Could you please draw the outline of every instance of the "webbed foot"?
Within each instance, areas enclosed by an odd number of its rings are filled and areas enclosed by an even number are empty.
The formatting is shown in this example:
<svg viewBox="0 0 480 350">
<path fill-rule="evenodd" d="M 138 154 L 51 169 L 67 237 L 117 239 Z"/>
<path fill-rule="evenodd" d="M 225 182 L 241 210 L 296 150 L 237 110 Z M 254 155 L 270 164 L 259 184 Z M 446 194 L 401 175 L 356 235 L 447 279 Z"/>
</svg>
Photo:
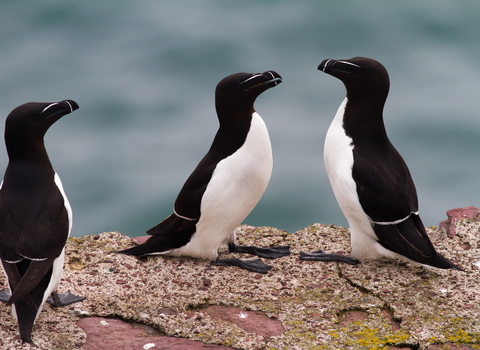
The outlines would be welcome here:
<svg viewBox="0 0 480 350">
<path fill-rule="evenodd" d="M 228 246 L 230 252 L 241 253 L 246 253 L 258 256 L 263 258 L 270 259 L 274 259 L 290 255 L 290 246 L 281 246 L 268 248 L 264 248 L 252 246 L 240 246 L 233 243 L 229 243 Z"/>
<path fill-rule="evenodd" d="M 267 265 L 260 259 L 247 260 L 233 259 L 218 259 L 218 258 L 210 263 L 215 266 L 237 266 L 241 268 L 245 269 L 249 271 L 258 273 L 265 274 L 269 272 L 269 270 L 273 268 L 273 266 Z"/>
<path fill-rule="evenodd" d="M 359 264 L 360 262 L 359 260 L 353 259 L 347 256 L 339 254 L 333 253 L 327 253 L 321 250 L 320 250 L 313 252 L 309 253 L 303 252 L 300 253 L 300 259 L 302 260 L 317 261 L 334 261 L 347 263 L 353 265 Z"/>
<path fill-rule="evenodd" d="M 64 292 L 66 293 L 59 294 L 55 291 L 50 294 L 52 295 L 47 298 L 47 301 L 51 306 L 56 307 L 66 306 L 74 303 L 82 301 L 86 299 L 85 297 L 80 297 L 70 293 L 70 291 Z"/>
<path fill-rule="evenodd" d="M 2 290 L 4 291 L 0 291 L 0 300 L 1 302 L 5 302 L 6 303 L 9 299 L 11 296 L 11 294 L 7 291 L 9 290 Z"/>
</svg>

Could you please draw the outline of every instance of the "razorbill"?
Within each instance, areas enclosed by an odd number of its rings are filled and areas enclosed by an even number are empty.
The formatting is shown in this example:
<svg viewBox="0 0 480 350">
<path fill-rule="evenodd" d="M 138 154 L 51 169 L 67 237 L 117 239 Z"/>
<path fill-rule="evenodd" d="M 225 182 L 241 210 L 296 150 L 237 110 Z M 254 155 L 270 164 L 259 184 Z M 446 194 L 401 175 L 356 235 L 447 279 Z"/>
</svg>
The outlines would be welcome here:
<svg viewBox="0 0 480 350">
<path fill-rule="evenodd" d="M 0 257 L 3 270 L 8 280 L 9 292 L 3 291 L 0 296 L 1 300 L 12 306 L 13 313 L 18 322 L 21 340 L 32 344 L 31 333 L 34 322 L 39 314 L 45 301 L 52 295 L 50 302 L 56 306 L 67 305 L 84 299 L 69 293 L 59 295 L 55 292 L 62 276 L 64 257 L 64 248 L 72 226 L 72 211 L 59 177 L 52 167 L 44 145 L 44 136 L 49 127 L 61 117 L 78 109 L 78 104 L 70 99 L 55 103 L 27 103 L 16 108 L 7 117 L 5 127 L 5 140 L 9 161 L 0 190 Z"/>
<path fill-rule="evenodd" d="M 291 254 L 288 247 L 263 248 L 239 246 L 235 244 L 235 229 L 255 207 L 267 187 L 272 171 L 272 150 L 266 125 L 254 108 L 254 102 L 260 94 L 282 82 L 281 76 L 273 70 L 257 74 L 239 73 L 228 76 L 218 83 L 215 93 L 215 105 L 220 125 L 210 149 L 184 184 L 175 202 L 173 213 L 156 226 L 146 232 L 151 236 L 145 243 L 120 252 L 129 255 L 149 255 L 162 254 L 176 256 L 187 256 L 208 259 L 215 265 L 236 265 L 254 272 L 265 273 L 271 268 L 260 260 L 218 259 L 218 249 L 222 244 L 227 244 L 231 252 L 244 252 L 271 259 Z"/>
<path fill-rule="evenodd" d="M 372 59 L 360 57 L 344 60 L 327 59 L 320 64 L 318 69 L 339 79 L 344 83 L 347 92 L 346 97 L 340 106 L 327 132 L 324 148 L 324 159 L 327 173 L 336 198 L 350 226 L 351 236 L 352 256 L 358 259 L 384 257 L 394 257 L 416 262 L 426 266 L 431 266 L 444 269 L 461 269 L 436 251 L 429 238 L 418 213 L 418 201 L 415 187 L 406 163 L 388 139 L 383 120 L 383 110 L 389 89 L 389 77 L 385 68 L 378 62 Z M 311 259 L 315 259 L 315 253 L 301 254 Z"/>
</svg>

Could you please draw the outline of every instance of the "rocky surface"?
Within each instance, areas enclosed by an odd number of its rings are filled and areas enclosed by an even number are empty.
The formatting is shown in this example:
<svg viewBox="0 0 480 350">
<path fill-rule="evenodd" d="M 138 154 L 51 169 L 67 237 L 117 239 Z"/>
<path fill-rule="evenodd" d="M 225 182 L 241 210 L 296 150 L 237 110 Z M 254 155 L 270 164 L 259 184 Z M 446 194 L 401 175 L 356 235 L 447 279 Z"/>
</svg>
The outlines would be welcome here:
<svg viewBox="0 0 480 350">
<path fill-rule="evenodd" d="M 159 334 L 158 331 L 151 327 L 136 323 L 129 323 L 116 319 L 111 319 L 96 317 L 87 317 L 79 320 L 77 324 L 81 328 L 86 332 L 88 336 L 86 342 L 82 347 L 83 350 L 113 349 L 118 350 L 147 349 L 190 350 L 197 350 L 216 349 L 221 350 L 232 349 L 231 347 L 217 346 L 183 338 L 170 337 Z"/>
<path fill-rule="evenodd" d="M 292 234 L 274 228 L 242 226 L 236 230 L 240 244 L 253 244 L 261 246 L 291 245 L 293 255 L 265 263 L 275 266 L 267 275 L 260 275 L 233 267 L 216 267 L 203 260 L 157 256 L 142 260 L 113 253 L 137 243 L 115 231 L 71 239 L 67 242 L 64 275 L 59 291 L 71 290 L 74 294 L 86 296 L 87 300 L 69 307 L 55 309 L 46 304 L 33 329 L 33 341 L 42 349 L 303 349 L 480 349 L 480 224 L 477 220 L 478 208 L 452 212 L 446 227 L 427 229 L 438 251 L 465 269 L 465 272 L 424 268 L 418 265 L 389 259 L 367 260 L 355 266 L 332 262 L 327 263 L 301 261 L 298 257 L 299 252 L 321 249 L 331 252 L 350 253 L 349 229 L 316 224 Z M 29 345 L 21 343 L 10 309 L 3 306 L 0 310 L 0 349 L 35 349 Z M 3 275 L 0 279 L 0 288 L 6 287 Z M 235 254 L 228 254 L 246 259 L 251 258 Z"/>
<path fill-rule="evenodd" d="M 455 223 L 460 220 L 477 220 L 478 218 L 480 209 L 473 206 L 468 207 L 451 209 L 452 210 L 447 211 L 447 220 L 440 222 L 439 226 L 444 227 L 447 231 L 447 235 L 450 237 L 454 237 L 456 233 L 455 228 Z"/>
</svg>

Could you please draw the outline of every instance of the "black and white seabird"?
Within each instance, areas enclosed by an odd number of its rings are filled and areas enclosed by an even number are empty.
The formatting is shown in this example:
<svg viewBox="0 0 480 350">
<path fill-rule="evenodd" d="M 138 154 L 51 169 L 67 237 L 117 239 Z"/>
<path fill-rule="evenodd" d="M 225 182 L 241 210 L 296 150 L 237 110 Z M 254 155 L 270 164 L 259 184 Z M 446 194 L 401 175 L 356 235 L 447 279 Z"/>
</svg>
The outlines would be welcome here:
<svg viewBox="0 0 480 350">
<path fill-rule="evenodd" d="M 405 161 L 388 139 L 383 120 L 383 110 L 389 89 L 389 76 L 383 65 L 372 59 L 360 57 L 344 60 L 327 59 L 320 64 L 318 69 L 339 79 L 345 84 L 347 94 L 327 132 L 324 148 L 324 158 L 327 174 L 339 205 L 349 223 L 351 234 L 352 256 L 359 259 L 383 257 L 394 257 L 419 263 L 426 266 L 447 269 L 461 269 L 437 252 L 431 242 L 418 213 L 418 203 L 416 189 Z M 302 253 L 303 257 L 311 260 L 315 260 L 315 253 Z"/>
<path fill-rule="evenodd" d="M 44 136 L 49 127 L 61 117 L 78 109 L 78 104 L 70 99 L 55 103 L 28 103 L 20 106 L 13 110 L 6 119 L 5 132 L 5 140 L 9 161 L 0 190 L 0 257 L 3 270 L 8 280 L 9 292 L 3 291 L 0 295 L 1 300 L 12 306 L 13 313 L 18 322 L 21 337 L 24 342 L 32 343 L 31 334 L 33 324 L 47 299 L 55 306 L 67 305 L 84 299 L 69 293 L 58 295 L 56 290 L 62 276 L 64 259 L 64 248 L 72 226 L 72 211 L 59 177 L 52 167 L 44 145 Z"/>
<path fill-rule="evenodd" d="M 150 255 L 161 254 L 177 256 L 187 256 L 208 259 L 215 265 L 236 265 L 251 271 L 265 273 L 271 268 L 260 260 L 218 259 L 218 248 L 222 245 L 227 244 L 231 252 L 244 252 L 271 259 L 291 254 L 288 247 L 263 248 L 239 246 L 235 245 L 235 230 L 255 207 L 267 187 L 272 171 L 272 150 L 266 125 L 254 108 L 254 102 L 259 95 L 270 88 L 278 85 L 282 80 L 281 76 L 273 70 L 258 74 L 239 73 L 228 76 L 217 84 L 215 95 L 215 105 L 220 125 L 210 149 L 184 184 L 174 204 L 174 212 L 158 225 L 146 232 L 152 236 L 144 244 L 119 252 L 130 255 Z"/>
</svg>

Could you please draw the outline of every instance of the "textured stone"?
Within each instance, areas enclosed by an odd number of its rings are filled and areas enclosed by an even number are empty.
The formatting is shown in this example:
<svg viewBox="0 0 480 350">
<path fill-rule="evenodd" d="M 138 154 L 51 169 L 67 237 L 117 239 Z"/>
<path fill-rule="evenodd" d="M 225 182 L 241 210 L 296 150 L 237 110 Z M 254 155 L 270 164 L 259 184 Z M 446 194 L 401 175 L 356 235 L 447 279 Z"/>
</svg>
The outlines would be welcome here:
<svg viewBox="0 0 480 350">
<path fill-rule="evenodd" d="M 88 317 L 80 319 L 77 323 L 87 334 L 87 340 L 81 349 L 86 350 L 110 349 L 121 350 L 144 349 L 192 350 L 203 350 L 212 349 L 225 350 L 234 348 L 214 345 L 208 345 L 197 341 L 181 338 L 168 337 L 156 334 L 157 333 L 154 329 L 137 324 L 127 323 L 117 319 L 109 319 L 97 317 Z"/>
<path fill-rule="evenodd" d="M 342 316 L 339 317 L 340 320 L 339 325 L 340 327 L 344 327 L 349 324 L 353 322 L 357 322 L 362 321 L 367 319 L 368 315 L 369 314 L 363 311 L 345 311 Z"/>
<path fill-rule="evenodd" d="M 433 344 L 429 346 L 428 345 L 428 350 L 469 350 L 478 349 L 478 347 L 472 347 L 465 345 L 460 345 L 448 342 L 449 343 L 441 344 Z"/>
<path fill-rule="evenodd" d="M 247 311 L 234 307 L 214 306 L 210 306 L 202 310 L 213 318 L 227 322 L 231 322 L 249 333 L 255 333 L 267 338 L 284 333 L 284 329 L 280 321 L 267 317 L 264 312 L 254 311 Z"/>
<path fill-rule="evenodd" d="M 480 209 L 473 206 L 467 206 L 469 207 L 451 209 L 446 213 L 448 218 L 447 220 L 440 222 L 439 226 L 446 228 L 449 237 L 453 237 L 455 234 L 455 223 L 460 220 L 466 219 L 477 220 Z"/>
<path fill-rule="evenodd" d="M 65 269 L 59 292 L 70 290 L 74 294 L 88 297 L 85 301 L 60 309 L 45 305 L 34 326 L 32 337 L 40 349 L 85 349 L 91 337 L 76 322 L 93 317 L 103 317 L 108 324 L 116 319 L 128 320 L 161 331 L 162 340 L 177 339 L 196 341 L 206 346 L 220 346 L 238 349 L 410 349 L 480 348 L 480 222 L 463 218 L 454 222 L 455 234 L 449 238 L 445 228 L 426 229 L 433 244 L 440 253 L 466 270 L 460 271 L 431 269 L 393 259 L 366 260 L 355 266 L 332 262 L 301 261 L 298 257 L 300 251 L 350 252 L 350 234 L 348 229 L 331 225 L 314 224 L 292 234 L 270 227 L 241 226 L 236 229 L 238 244 L 264 246 L 291 245 L 292 256 L 265 261 L 274 268 L 266 275 L 255 274 L 235 267 L 213 267 L 208 260 L 157 256 L 140 259 L 115 253 L 138 243 L 116 231 L 68 239 L 65 255 Z M 9 308 L 0 305 L 0 349 L 36 349 L 20 342 L 17 326 Z M 250 325 L 242 322 L 245 318 L 238 317 L 242 312 L 255 321 L 257 317 L 281 326 L 273 332 L 261 323 Z M 140 342 L 132 348 L 142 349 L 149 338 L 160 334 L 135 335 Z M 222 247 L 220 254 L 245 259 L 251 258 L 240 254 L 230 254 Z M 123 333 L 136 332 L 137 325 L 126 324 Z M 0 289 L 5 289 L 5 281 L 3 274 L 0 278 Z M 220 315 L 212 313 L 212 309 L 222 309 Z M 88 345 L 105 350 L 104 346 Z"/>
</svg>

